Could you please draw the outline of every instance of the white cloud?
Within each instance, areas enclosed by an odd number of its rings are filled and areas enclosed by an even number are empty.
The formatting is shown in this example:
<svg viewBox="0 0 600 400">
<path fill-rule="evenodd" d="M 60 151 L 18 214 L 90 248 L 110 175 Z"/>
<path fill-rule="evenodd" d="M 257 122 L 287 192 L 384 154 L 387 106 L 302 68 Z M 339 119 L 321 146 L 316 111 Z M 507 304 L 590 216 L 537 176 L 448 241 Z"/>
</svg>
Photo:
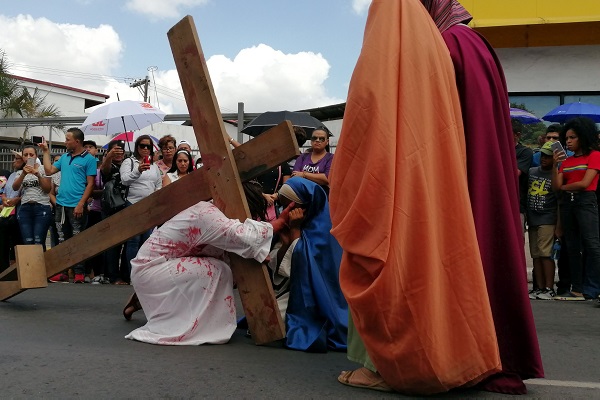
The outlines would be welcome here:
<svg viewBox="0 0 600 400">
<path fill-rule="evenodd" d="M 117 93 L 120 99 L 143 100 L 138 90 L 129 87 L 129 82 L 97 77 L 93 78 L 90 74 L 118 75 L 119 62 L 125 50 L 120 38 L 111 26 L 104 25 L 94 28 L 79 25 L 55 23 L 45 18 L 36 19 L 22 15 L 12 19 L 0 15 L 0 25 L 4 28 L 0 40 L 0 46 L 6 53 L 13 65 L 10 71 L 17 75 L 70 86 L 109 95 L 109 101 L 117 101 Z M 343 102 L 345 100 L 328 96 L 324 85 L 329 73 L 330 65 L 322 55 L 311 52 L 284 53 L 263 44 L 249 48 L 243 49 L 232 59 L 219 55 L 213 55 L 207 62 L 215 92 L 222 112 L 237 112 L 237 102 L 245 102 L 245 112 L 260 112 L 270 110 L 294 110 L 321 106 Z M 168 113 L 188 113 L 176 70 L 154 71 L 154 80 L 149 89 L 150 101 Z M 85 75 L 86 79 L 65 71 L 75 71 Z M 29 40 L 35 36 L 44 40 Z"/>
<path fill-rule="evenodd" d="M 294 54 L 286 54 L 263 44 L 254 47 L 241 50 L 236 57 L 232 60 L 220 55 L 212 56 L 207 62 L 220 107 L 237 110 L 237 101 L 243 101 L 247 111 L 255 112 L 268 110 L 297 109 L 321 106 L 343 101 L 327 96 L 323 85 L 328 76 L 330 65 L 322 55 L 309 52 L 301 52 Z"/>
<path fill-rule="evenodd" d="M 116 31 L 110 25 L 101 25 L 95 28 L 72 24 L 59 24 L 44 18 L 35 19 L 27 14 L 11 18 L 0 15 L 0 24 L 3 28 L 3 33 L 0 37 L 0 49 L 4 50 L 12 66 L 9 71 L 13 74 L 77 87 L 101 93 L 107 82 L 98 77 L 98 74 L 111 75 L 119 65 L 124 47 Z M 64 71 L 78 71 L 77 75 Z M 35 37 L 40 40 L 31 40 Z"/>
<path fill-rule="evenodd" d="M 179 8 L 188 8 L 188 9 L 208 3 L 209 0 L 171 0 L 167 1 L 163 0 L 130 0 L 126 2 L 126 7 L 131 10 L 138 13 L 145 14 L 157 19 L 172 18 L 179 17 L 182 13 Z"/>
<path fill-rule="evenodd" d="M 220 108 L 223 113 L 237 113 L 237 102 L 244 102 L 245 112 L 261 112 L 269 110 L 294 110 L 340 103 L 345 100 L 327 96 L 324 86 L 330 67 L 322 55 L 309 52 L 302 52 L 294 54 L 286 54 L 263 44 L 254 47 L 241 50 L 233 60 L 221 55 L 214 55 L 207 60 L 210 76 Z M 187 113 L 177 70 L 156 71 L 154 76 L 160 109 L 168 113 Z M 156 94 L 153 86 L 150 91 L 150 100 L 155 104 Z"/>
<path fill-rule="evenodd" d="M 353 0 L 352 3 L 353 10 L 358 14 L 360 15 L 366 12 L 371 4 L 371 0 Z"/>
</svg>

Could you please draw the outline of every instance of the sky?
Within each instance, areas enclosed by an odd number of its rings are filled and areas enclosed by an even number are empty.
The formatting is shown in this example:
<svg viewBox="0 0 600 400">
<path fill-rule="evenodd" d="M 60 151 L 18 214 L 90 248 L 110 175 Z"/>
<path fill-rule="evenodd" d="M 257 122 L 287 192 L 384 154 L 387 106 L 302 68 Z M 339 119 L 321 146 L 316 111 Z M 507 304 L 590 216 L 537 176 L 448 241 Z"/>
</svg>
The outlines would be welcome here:
<svg viewBox="0 0 600 400">
<path fill-rule="evenodd" d="M 130 83 L 148 76 L 150 80 L 149 101 L 167 113 L 188 113 L 166 32 L 187 14 L 193 17 L 222 113 L 237 112 L 238 102 L 244 102 L 245 112 L 262 112 L 270 110 L 296 110 L 340 103 L 345 101 L 352 72 L 360 52 L 366 17 L 370 0 L 264 0 L 260 1 L 226 0 L 25 0 L 4 2 L 0 12 L 0 46 L 9 61 L 12 74 L 70 86 L 108 95 L 112 101 L 119 99 L 144 100 L 140 90 L 130 87 Z"/>
</svg>

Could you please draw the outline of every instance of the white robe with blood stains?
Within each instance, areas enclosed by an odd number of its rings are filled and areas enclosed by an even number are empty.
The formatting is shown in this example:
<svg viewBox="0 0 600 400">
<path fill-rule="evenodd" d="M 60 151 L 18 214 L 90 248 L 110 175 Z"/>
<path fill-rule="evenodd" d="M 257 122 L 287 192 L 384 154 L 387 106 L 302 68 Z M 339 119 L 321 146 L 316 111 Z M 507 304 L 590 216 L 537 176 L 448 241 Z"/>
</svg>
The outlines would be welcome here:
<svg viewBox="0 0 600 400">
<path fill-rule="evenodd" d="M 147 318 L 147 324 L 129 333 L 126 338 L 154 344 L 177 345 L 221 344 L 229 341 L 236 327 L 236 312 L 233 294 L 233 279 L 225 251 L 262 262 L 268 255 L 273 233 L 271 224 L 248 219 L 244 222 L 228 219 L 213 203 L 201 202 L 178 214 L 154 232 L 141 248 L 132 262 L 131 280 Z"/>
</svg>

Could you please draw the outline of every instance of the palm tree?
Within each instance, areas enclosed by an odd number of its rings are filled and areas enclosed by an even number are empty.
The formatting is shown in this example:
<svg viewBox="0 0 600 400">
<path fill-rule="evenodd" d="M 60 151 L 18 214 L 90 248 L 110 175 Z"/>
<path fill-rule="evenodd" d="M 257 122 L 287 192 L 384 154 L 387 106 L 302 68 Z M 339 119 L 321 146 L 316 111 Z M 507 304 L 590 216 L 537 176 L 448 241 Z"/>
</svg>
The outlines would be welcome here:
<svg viewBox="0 0 600 400">
<path fill-rule="evenodd" d="M 61 115 L 59 109 L 54 105 L 49 105 L 45 102 L 47 94 L 45 95 L 36 87 L 32 94 L 27 88 L 20 85 L 17 79 L 8 73 L 10 65 L 4 52 L 0 50 L 0 118 L 4 118 L 18 115 L 24 118 L 34 118 L 57 117 Z M 26 126 L 23 135 L 23 139 L 27 138 L 29 126 Z"/>
<path fill-rule="evenodd" d="M 4 118 L 14 113 L 19 113 L 19 106 L 22 96 L 22 88 L 19 87 L 17 80 L 10 75 L 8 71 L 10 66 L 4 52 L 0 50 L 0 109 L 1 117 Z"/>
</svg>

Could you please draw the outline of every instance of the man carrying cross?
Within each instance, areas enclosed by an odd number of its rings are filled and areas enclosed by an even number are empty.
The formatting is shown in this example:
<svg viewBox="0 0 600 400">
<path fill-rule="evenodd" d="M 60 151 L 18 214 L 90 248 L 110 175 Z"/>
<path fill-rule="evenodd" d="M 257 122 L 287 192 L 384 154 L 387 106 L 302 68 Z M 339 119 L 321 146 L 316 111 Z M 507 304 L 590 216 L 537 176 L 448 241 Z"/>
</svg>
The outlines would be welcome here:
<svg viewBox="0 0 600 400">
<path fill-rule="evenodd" d="M 143 307 L 148 323 L 128 334 L 126 338 L 154 344 L 179 345 L 197 345 L 205 343 L 220 344 L 228 342 L 236 328 L 236 313 L 233 292 L 233 277 L 228 265 L 229 259 L 225 251 L 262 262 L 268 255 L 273 234 L 285 226 L 288 212 L 284 212 L 279 218 L 271 222 L 259 222 L 254 220 L 266 220 L 266 205 L 259 185 L 249 181 L 243 185 L 252 218 L 243 222 L 228 218 L 210 202 L 200 202 L 178 214 L 155 231 L 145 243 L 132 263 L 131 279 L 139 299 L 139 305 L 134 301 L 123 310 L 126 319 L 139 307 Z"/>
</svg>

